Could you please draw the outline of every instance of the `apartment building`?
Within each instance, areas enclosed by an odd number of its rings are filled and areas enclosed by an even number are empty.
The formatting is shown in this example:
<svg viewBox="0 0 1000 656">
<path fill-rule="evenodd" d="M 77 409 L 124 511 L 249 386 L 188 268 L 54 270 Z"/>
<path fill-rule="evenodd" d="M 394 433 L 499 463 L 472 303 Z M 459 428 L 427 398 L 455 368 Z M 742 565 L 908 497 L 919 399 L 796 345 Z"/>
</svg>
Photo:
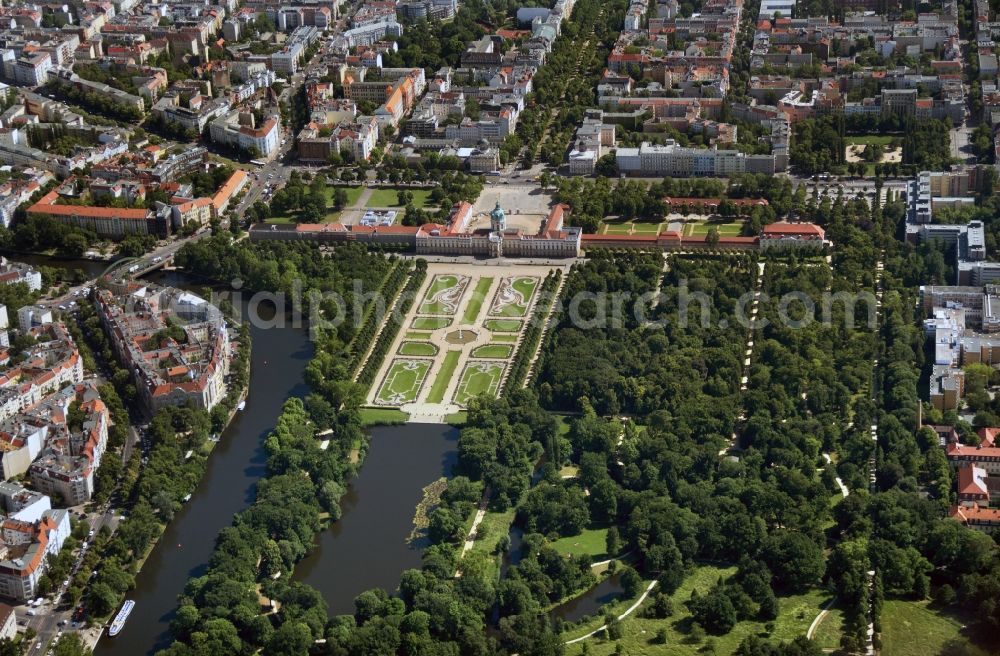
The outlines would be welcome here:
<svg viewBox="0 0 1000 656">
<path fill-rule="evenodd" d="M 272 116 L 265 119 L 260 126 L 256 126 L 253 114 L 249 112 L 233 111 L 214 120 L 210 125 L 210 137 L 213 142 L 218 143 L 247 152 L 254 153 L 257 158 L 269 160 L 277 154 L 280 146 L 280 119 L 276 116 Z"/>
<path fill-rule="evenodd" d="M 30 266 L 26 264 L 11 261 L 4 257 L 0 257 L 0 284 L 16 284 L 21 283 L 26 284 L 31 291 L 39 291 L 42 286 L 42 280 L 41 273 Z"/>
<path fill-rule="evenodd" d="M 10 483 L 0 483 L 0 498 L 8 515 L 0 523 L 0 596 L 22 603 L 36 597 L 38 584 L 47 567 L 49 557 L 58 554 L 71 531 L 68 510 L 52 509 L 48 496 L 26 490 L 18 485 Z"/>
<path fill-rule="evenodd" d="M 230 343 L 227 323 L 219 310 L 202 298 L 176 289 L 129 284 L 113 292 L 107 289 L 97 290 L 95 304 L 103 325 L 109 333 L 116 356 L 132 373 L 144 410 L 149 414 L 162 407 L 191 403 L 209 410 L 225 396 L 225 382 L 230 360 Z M 167 320 L 174 315 L 186 322 L 177 330 L 168 330 Z"/>
<path fill-rule="evenodd" d="M 85 382 L 62 390 L 30 410 L 28 414 L 53 425 L 44 450 L 28 469 L 28 476 L 34 488 L 68 506 L 75 506 L 89 501 L 94 491 L 94 475 L 100 465 L 107 444 L 110 416 L 107 408 L 101 399 L 95 383 Z M 74 403 L 82 417 L 79 425 L 70 425 L 68 421 L 69 408 Z"/>
</svg>

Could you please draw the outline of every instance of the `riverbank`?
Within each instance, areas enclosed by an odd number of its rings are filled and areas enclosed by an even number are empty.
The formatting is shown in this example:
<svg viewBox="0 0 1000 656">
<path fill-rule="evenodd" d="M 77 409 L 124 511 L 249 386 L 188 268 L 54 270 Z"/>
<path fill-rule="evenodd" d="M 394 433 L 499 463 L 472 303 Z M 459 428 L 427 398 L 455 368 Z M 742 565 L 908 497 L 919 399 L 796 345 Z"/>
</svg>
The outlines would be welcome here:
<svg viewBox="0 0 1000 656">
<path fill-rule="evenodd" d="M 242 372 L 242 376 L 230 375 L 234 378 L 244 378 L 247 382 L 242 386 L 230 389 L 220 404 L 224 404 L 228 409 L 225 421 L 219 432 L 220 435 L 229 428 L 239 411 L 239 406 L 247 400 L 250 386 L 250 361 L 252 354 L 252 342 L 248 330 L 241 328 L 237 341 L 237 359 L 230 365 Z M 193 463 L 199 466 L 197 471 L 184 471 L 194 455 L 177 464 L 175 475 L 189 479 L 195 479 L 194 484 L 188 489 L 184 498 L 190 500 L 196 491 L 208 469 L 209 459 L 221 441 L 208 439 L 198 447 L 197 452 L 201 458 Z M 88 624 L 97 624 L 100 629 L 95 635 L 85 634 L 85 642 L 89 648 L 95 649 L 103 636 L 109 620 L 129 595 L 130 588 L 119 595 L 112 609 L 106 616 L 88 618 Z M 171 522 L 157 523 L 157 534 L 149 542 L 143 553 L 135 557 L 129 568 L 136 577 L 141 573 L 151 555 L 160 543 Z M 132 457 L 140 457 L 137 453 Z M 141 474 L 137 486 L 142 479 Z"/>
</svg>

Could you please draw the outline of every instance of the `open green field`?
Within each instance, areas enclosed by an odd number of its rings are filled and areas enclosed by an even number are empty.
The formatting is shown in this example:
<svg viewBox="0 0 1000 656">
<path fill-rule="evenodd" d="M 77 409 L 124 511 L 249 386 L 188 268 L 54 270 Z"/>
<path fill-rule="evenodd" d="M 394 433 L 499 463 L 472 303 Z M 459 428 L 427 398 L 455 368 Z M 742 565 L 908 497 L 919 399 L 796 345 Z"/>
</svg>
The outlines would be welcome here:
<svg viewBox="0 0 1000 656">
<path fill-rule="evenodd" d="M 494 334 L 492 337 L 492 341 L 495 342 L 512 343 L 516 342 L 518 338 L 518 334 Z"/>
<path fill-rule="evenodd" d="M 510 527 L 514 520 L 516 513 L 516 509 L 512 508 L 503 512 L 487 511 L 477 530 L 477 538 L 472 548 L 474 550 L 492 554 L 498 542 L 509 533 Z"/>
<path fill-rule="evenodd" d="M 505 366 L 500 363 L 470 361 L 467 364 L 454 394 L 454 401 L 459 404 L 466 404 L 468 400 L 485 393 L 490 396 L 495 396 L 498 390 Z"/>
<path fill-rule="evenodd" d="M 731 223 L 705 222 L 694 222 L 685 224 L 684 233 L 687 236 L 706 236 L 712 227 L 715 227 L 720 237 L 740 236 L 742 234 L 743 224 L 742 220 Z"/>
<path fill-rule="evenodd" d="M 523 322 L 517 320 L 501 319 L 488 319 L 483 324 L 486 329 L 495 332 L 519 333 L 522 329 Z"/>
<path fill-rule="evenodd" d="M 671 597 L 675 614 L 666 620 L 640 618 L 641 609 L 622 621 L 623 637 L 619 640 L 626 654 L 654 656 L 696 656 L 705 643 L 692 643 L 686 633 L 690 624 L 690 614 L 684 604 L 696 588 L 701 595 L 708 592 L 716 583 L 721 575 L 724 579 L 735 573 L 735 567 L 721 567 L 713 565 L 702 565 L 690 574 Z M 716 654 L 732 654 L 744 638 L 751 635 L 765 636 L 770 641 L 786 641 L 805 634 L 810 624 L 830 597 L 821 590 L 813 590 L 801 595 L 779 597 L 780 612 L 769 634 L 762 623 L 754 621 L 740 621 L 727 636 L 709 636 L 714 644 Z M 609 656 L 615 653 L 615 642 L 596 637 L 566 647 L 566 656 L 580 656 L 586 642 L 591 656 Z M 600 616 L 563 634 L 563 640 L 575 638 L 599 627 L 604 622 Z M 620 614 L 634 603 L 634 599 L 620 599 L 605 607 L 607 611 Z M 661 628 L 667 629 L 667 643 L 663 645 L 653 643 L 655 634 Z"/>
<path fill-rule="evenodd" d="M 405 339 L 412 340 L 425 341 L 429 339 L 431 335 L 431 332 L 413 331 L 407 331 L 404 335 Z"/>
<path fill-rule="evenodd" d="M 963 622 L 951 615 L 929 608 L 929 602 L 923 601 L 885 600 L 882 613 L 882 656 L 923 656 L 928 654 L 959 653 L 974 656 L 999 653 L 996 644 L 989 646 L 980 646 L 970 642 L 969 636 L 962 630 Z"/>
<path fill-rule="evenodd" d="M 861 135 L 857 136 L 846 136 L 844 139 L 847 145 L 879 145 L 886 146 L 895 138 L 899 138 L 889 135 Z"/>
<path fill-rule="evenodd" d="M 366 208 L 391 207 L 402 207 L 403 205 L 398 202 L 398 196 L 397 192 L 404 189 L 388 189 L 378 188 L 372 190 L 371 194 L 366 204 Z M 413 194 L 413 206 L 418 209 L 422 209 L 428 205 L 430 198 L 430 191 L 425 189 L 405 189 Z"/>
<path fill-rule="evenodd" d="M 461 350 L 453 350 L 446 353 L 440 369 L 434 381 L 426 400 L 429 403 L 439 403 L 443 400 L 445 392 L 458 364 L 461 354 Z"/>
<path fill-rule="evenodd" d="M 411 356 L 433 356 L 437 354 L 438 348 L 433 344 L 426 342 L 420 342 L 406 341 L 401 344 L 398 350 L 398 355 Z"/>
<path fill-rule="evenodd" d="M 467 280 L 459 275 L 435 275 L 428 287 L 418 311 L 421 314 L 441 314 L 454 315 L 461 299 L 463 279 L 467 285 Z"/>
<path fill-rule="evenodd" d="M 513 347 L 508 344 L 487 344 L 475 348 L 471 353 L 471 357 L 477 358 L 498 359 L 505 359 L 510 357 L 512 353 Z"/>
<path fill-rule="evenodd" d="M 450 325 L 453 320 L 449 317 L 415 317 L 411 323 L 411 328 L 418 330 L 434 330 L 446 327 Z"/>
<path fill-rule="evenodd" d="M 605 560 L 606 556 L 606 544 L 607 528 L 600 528 L 596 529 L 585 529 L 580 535 L 561 538 L 549 544 L 560 554 L 567 555 L 588 555 L 594 557 L 594 560 Z"/>
<path fill-rule="evenodd" d="M 843 631 L 843 611 L 835 604 L 817 627 L 813 635 L 812 640 L 822 649 L 836 650 L 840 648 L 840 642 Z"/>
<path fill-rule="evenodd" d="M 358 409 L 362 427 L 368 427 L 380 425 L 395 425 L 405 423 L 409 418 L 409 414 L 394 408 L 373 408 L 368 407 Z"/>
<path fill-rule="evenodd" d="M 486 298 L 493 281 L 493 277 L 485 277 L 480 279 L 477 283 L 472 296 L 467 304 L 462 321 L 463 324 L 474 324 L 478 316 L 482 306 Z"/>
<path fill-rule="evenodd" d="M 397 359 L 390 366 L 377 395 L 378 402 L 385 405 L 400 405 L 415 401 L 425 380 L 431 365 L 431 360 L 419 360 Z"/>
</svg>

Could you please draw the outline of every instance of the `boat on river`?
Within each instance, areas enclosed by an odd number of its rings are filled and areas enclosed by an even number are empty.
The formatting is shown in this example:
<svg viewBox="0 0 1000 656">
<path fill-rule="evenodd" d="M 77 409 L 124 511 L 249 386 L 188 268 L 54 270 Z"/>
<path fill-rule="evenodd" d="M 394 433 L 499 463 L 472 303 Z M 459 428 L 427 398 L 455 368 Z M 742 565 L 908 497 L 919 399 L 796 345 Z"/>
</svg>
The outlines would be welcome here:
<svg viewBox="0 0 1000 656">
<path fill-rule="evenodd" d="M 135 605 L 135 600 L 126 600 L 122 607 L 112 622 L 108 631 L 108 635 L 112 637 L 116 636 L 123 629 L 124 625 L 133 609 Z"/>
</svg>

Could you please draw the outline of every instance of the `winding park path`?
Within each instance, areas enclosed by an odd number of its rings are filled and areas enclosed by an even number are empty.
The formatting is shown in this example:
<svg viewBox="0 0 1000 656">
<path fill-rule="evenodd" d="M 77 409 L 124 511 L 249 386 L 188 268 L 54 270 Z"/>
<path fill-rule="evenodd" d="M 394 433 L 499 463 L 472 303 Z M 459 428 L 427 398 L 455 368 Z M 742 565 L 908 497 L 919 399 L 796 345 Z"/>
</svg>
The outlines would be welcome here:
<svg viewBox="0 0 1000 656">
<path fill-rule="evenodd" d="M 631 615 L 634 611 L 638 609 L 652 591 L 657 586 L 657 581 L 653 580 L 647 587 L 643 593 L 635 603 L 618 616 L 618 620 L 622 620 Z M 564 642 L 564 646 L 577 643 L 592 637 L 607 629 L 607 625 L 605 624 L 583 636 Z"/>
</svg>

